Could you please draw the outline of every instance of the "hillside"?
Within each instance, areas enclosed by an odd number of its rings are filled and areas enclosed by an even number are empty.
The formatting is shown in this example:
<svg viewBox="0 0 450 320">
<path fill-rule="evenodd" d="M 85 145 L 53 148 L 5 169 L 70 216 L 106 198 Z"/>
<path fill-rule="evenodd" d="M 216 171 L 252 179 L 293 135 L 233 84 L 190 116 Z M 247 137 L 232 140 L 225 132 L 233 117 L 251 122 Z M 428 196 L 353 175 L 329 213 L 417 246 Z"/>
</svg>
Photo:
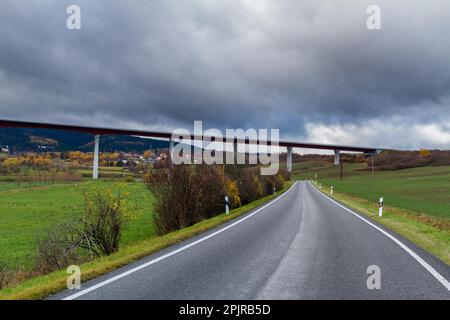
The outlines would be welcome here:
<svg viewBox="0 0 450 320">
<path fill-rule="evenodd" d="M 88 134 L 64 131 L 40 129 L 4 128 L 0 128 L 0 147 L 4 147 L 8 146 L 14 152 L 39 151 L 81 151 L 88 152 L 93 150 L 93 136 Z M 168 142 L 154 139 L 143 138 L 131 136 L 101 136 L 100 150 L 103 152 L 119 151 L 126 152 L 142 152 L 149 149 L 159 149 L 168 148 Z"/>
</svg>

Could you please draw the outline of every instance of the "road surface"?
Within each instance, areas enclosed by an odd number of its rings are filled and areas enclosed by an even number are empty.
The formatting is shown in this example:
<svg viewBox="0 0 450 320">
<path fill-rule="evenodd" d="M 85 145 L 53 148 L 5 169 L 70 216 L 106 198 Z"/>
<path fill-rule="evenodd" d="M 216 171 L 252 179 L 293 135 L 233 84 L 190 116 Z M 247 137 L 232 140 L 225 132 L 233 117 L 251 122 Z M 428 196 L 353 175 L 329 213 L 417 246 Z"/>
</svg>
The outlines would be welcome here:
<svg viewBox="0 0 450 320">
<path fill-rule="evenodd" d="M 49 298 L 54 299 L 255 299 L 450 299 L 448 280 L 450 276 L 450 267 L 394 233 L 351 212 L 323 195 L 307 182 L 297 182 L 287 193 L 261 208 L 221 226 L 120 269 L 83 284 L 80 290 L 68 290 Z M 369 290 L 367 284 L 369 266 L 379 266 L 381 288 Z"/>
</svg>

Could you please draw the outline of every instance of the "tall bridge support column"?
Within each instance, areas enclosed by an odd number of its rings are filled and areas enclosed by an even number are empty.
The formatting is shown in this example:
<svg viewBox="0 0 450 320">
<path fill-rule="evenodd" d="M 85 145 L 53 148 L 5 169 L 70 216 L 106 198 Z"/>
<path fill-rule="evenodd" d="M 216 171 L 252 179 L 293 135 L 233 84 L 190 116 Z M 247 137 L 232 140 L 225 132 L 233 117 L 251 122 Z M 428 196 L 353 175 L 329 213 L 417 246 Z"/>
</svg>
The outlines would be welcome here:
<svg viewBox="0 0 450 320">
<path fill-rule="evenodd" d="M 233 143 L 233 154 L 234 164 L 237 165 L 238 163 L 238 142 L 236 138 Z"/>
<path fill-rule="evenodd" d="M 173 164 L 173 152 L 174 146 L 174 142 L 171 138 L 169 148 L 169 157 L 170 165 L 172 168 Z"/>
<path fill-rule="evenodd" d="M 287 169 L 289 173 L 292 173 L 292 152 L 293 148 L 291 147 L 287 147 Z"/>
<path fill-rule="evenodd" d="M 334 150 L 335 157 L 334 160 L 334 165 L 339 165 L 340 163 L 340 151 L 338 150 Z"/>
<path fill-rule="evenodd" d="M 95 135 L 95 141 L 94 154 L 93 173 L 93 179 L 96 180 L 98 179 L 99 171 L 99 145 L 100 135 Z"/>
</svg>

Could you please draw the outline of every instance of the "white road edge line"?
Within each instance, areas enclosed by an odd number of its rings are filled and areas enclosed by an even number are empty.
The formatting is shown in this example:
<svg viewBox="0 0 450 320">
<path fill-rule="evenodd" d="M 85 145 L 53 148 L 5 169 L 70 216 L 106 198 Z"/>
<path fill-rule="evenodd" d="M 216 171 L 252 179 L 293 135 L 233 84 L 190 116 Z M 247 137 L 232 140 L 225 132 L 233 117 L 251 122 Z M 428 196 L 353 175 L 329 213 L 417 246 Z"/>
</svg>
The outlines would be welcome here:
<svg viewBox="0 0 450 320">
<path fill-rule="evenodd" d="M 386 236 L 398 245 L 418 262 L 432 275 L 450 292 L 450 283 L 439 273 L 424 260 L 408 247 L 395 237 L 390 234 L 363 217 L 334 200 L 320 191 L 311 183 L 309 184 L 320 194 L 335 204 L 349 212 L 368 224 Z"/>
<path fill-rule="evenodd" d="M 165 259 L 176 254 L 186 250 L 215 236 L 233 227 L 250 218 L 259 212 L 277 201 L 282 198 L 291 191 L 298 182 L 297 180 L 286 192 L 281 195 L 250 214 L 231 224 L 217 231 L 202 238 L 180 248 L 152 260 L 129 270 L 106 280 L 99 283 L 88 288 L 80 291 L 74 294 L 62 299 L 63 300 L 73 300 L 97 289 L 113 282 L 129 275 L 147 267 Z"/>
</svg>

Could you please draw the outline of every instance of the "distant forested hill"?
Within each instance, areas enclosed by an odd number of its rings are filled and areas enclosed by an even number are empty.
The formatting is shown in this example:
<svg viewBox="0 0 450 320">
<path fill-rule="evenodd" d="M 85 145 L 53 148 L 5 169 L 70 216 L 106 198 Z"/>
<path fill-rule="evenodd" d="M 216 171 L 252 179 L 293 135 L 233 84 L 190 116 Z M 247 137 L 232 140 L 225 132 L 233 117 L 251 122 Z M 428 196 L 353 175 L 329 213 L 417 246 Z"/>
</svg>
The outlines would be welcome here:
<svg viewBox="0 0 450 320">
<path fill-rule="evenodd" d="M 87 134 L 74 132 L 44 129 L 37 129 L 33 128 L 29 129 L 15 128 L 0 128 L 0 147 L 9 146 L 11 150 L 15 152 L 34 151 L 82 151 L 86 152 L 93 151 L 93 144 L 94 136 Z M 169 145 L 167 141 L 129 136 L 101 136 L 100 145 L 100 151 L 105 152 L 119 151 L 126 152 L 141 152 L 151 149 L 159 149 L 168 148 Z"/>
</svg>

